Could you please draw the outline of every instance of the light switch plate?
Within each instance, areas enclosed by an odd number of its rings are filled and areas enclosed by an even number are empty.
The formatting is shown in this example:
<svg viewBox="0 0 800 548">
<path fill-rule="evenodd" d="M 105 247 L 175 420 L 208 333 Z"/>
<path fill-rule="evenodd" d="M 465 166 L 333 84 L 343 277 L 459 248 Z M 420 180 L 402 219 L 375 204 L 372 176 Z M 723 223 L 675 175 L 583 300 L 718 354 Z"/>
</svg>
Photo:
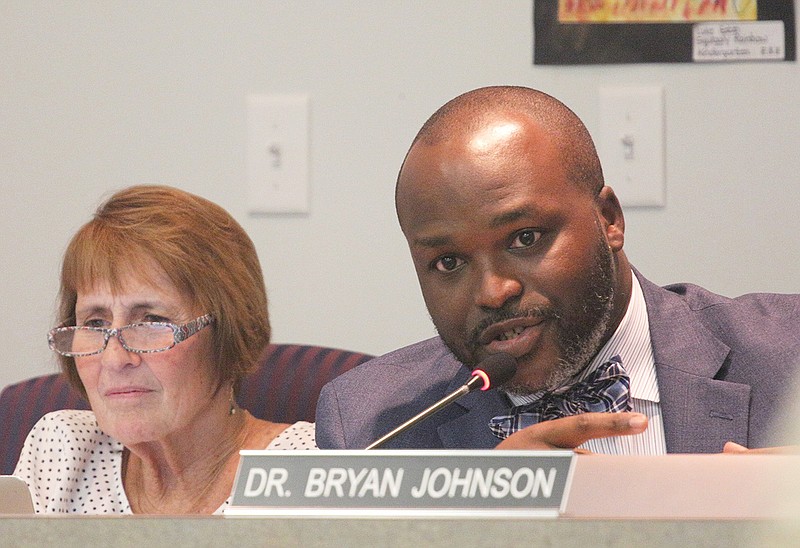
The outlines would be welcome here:
<svg viewBox="0 0 800 548">
<path fill-rule="evenodd" d="M 614 189 L 623 206 L 649 206 L 664 207 L 666 198 L 666 184 L 664 160 L 664 111 L 663 88 L 659 86 L 600 87 L 600 137 L 598 145 L 598 152 L 601 159 L 606 184 Z"/>
<path fill-rule="evenodd" d="M 250 95 L 247 99 L 248 143 L 247 147 L 248 209 L 252 214 L 271 213 L 307 213 L 309 209 L 309 97 L 305 95 Z"/>
</svg>

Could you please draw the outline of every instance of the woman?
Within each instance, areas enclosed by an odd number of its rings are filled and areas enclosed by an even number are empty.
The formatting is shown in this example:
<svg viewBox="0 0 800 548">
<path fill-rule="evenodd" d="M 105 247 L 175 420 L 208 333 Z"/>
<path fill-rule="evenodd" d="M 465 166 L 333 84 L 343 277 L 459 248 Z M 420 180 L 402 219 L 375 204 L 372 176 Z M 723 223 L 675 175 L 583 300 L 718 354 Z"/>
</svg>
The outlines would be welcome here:
<svg viewBox="0 0 800 548">
<path fill-rule="evenodd" d="M 270 337 L 266 295 L 260 266 L 253 244 L 239 224 L 220 207 L 198 196 L 164 186 L 133 186 L 112 196 L 70 241 L 62 266 L 60 293 L 60 325 L 49 333 L 50 347 L 58 353 L 63 372 L 86 397 L 93 411 L 60 411 L 44 416 L 29 434 L 15 472 L 29 483 L 37 512 L 184 514 L 216 514 L 228 503 L 238 463 L 239 450 L 314 446 L 311 423 L 277 424 L 259 420 L 237 407 L 235 397 L 240 381 L 255 368 Z"/>
</svg>

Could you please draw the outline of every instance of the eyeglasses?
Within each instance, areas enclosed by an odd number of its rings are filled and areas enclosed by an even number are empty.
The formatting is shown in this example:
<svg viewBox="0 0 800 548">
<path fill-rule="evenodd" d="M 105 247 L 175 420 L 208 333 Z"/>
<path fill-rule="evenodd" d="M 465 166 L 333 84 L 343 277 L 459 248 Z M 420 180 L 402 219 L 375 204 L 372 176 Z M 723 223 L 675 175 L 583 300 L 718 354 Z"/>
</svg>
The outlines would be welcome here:
<svg viewBox="0 0 800 548">
<path fill-rule="evenodd" d="M 54 328 L 48 334 L 49 348 L 66 357 L 81 357 L 101 353 L 106 347 L 111 337 L 117 337 L 125 350 L 137 353 L 153 353 L 165 351 L 184 341 L 212 323 L 214 319 L 212 315 L 206 314 L 182 325 L 163 322 L 146 322 L 136 323 L 112 329 L 98 327 L 76 326 Z"/>
</svg>

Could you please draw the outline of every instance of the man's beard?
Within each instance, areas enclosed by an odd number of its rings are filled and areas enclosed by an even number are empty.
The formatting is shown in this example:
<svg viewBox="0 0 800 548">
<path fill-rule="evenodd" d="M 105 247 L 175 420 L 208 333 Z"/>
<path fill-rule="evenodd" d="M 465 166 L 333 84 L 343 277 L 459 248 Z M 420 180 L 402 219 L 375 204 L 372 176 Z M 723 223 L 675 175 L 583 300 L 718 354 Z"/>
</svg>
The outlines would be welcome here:
<svg viewBox="0 0 800 548">
<path fill-rule="evenodd" d="M 505 392 L 516 395 L 527 395 L 541 390 L 552 391 L 584 369 L 599 350 L 607 334 L 612 315 L 615 281 L 613 256 L 603 237 L 599 235 L 594 255 L 592 270 L 578 300 L 582 304 L 580 313 L 572 316 L 551 307 L 536 307 L 528 309 L 520 309 L 512 305 L 495 310 L 480 323 L 472 332 L 466 343 L 470 357 L 457 350 L 456 345 L 442 337 L 445 344 L 460 361 L 473 368 L 478 364 L 474 357 L 479 347 L 478 338 L 480 333 L 489 326 L 500 321 L 523 317 L 531 317 L 553 320 L 557 328 L 557 342 L 560 352 L 558 363 L 543 386 L 531 386 L 521 383 L 508 383 L 502 387 Z M 517 360 L 522 362 L 529 358 L 529 354 L 521 357 Z"/>
</svg>

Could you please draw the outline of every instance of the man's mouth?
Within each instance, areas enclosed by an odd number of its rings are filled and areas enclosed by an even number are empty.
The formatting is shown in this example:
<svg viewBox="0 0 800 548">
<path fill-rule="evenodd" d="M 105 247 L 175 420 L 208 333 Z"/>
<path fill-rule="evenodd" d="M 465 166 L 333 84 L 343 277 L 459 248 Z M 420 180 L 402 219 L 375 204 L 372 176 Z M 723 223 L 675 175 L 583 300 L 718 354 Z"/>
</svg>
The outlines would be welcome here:
<svg viewBox="0 0 800 548">
<path fill-rule="evenodd" d="M 529 353 L 538 345 L 546 322 L 543 318 L 523 317 L 499 322 L 490 326 L 483 331 L 478 338 L 478 344 L 486 349 L 489 353 L 506 352 L 517 358 L 521 357 Z"/>
<path fill-rule="evenodd" d="M 525 331 L 525 327 L 520 326 L 504 332 L 497 336 L 495 340 L 505 341 L 510 340 L 520 335 Z"/>
</svg>

